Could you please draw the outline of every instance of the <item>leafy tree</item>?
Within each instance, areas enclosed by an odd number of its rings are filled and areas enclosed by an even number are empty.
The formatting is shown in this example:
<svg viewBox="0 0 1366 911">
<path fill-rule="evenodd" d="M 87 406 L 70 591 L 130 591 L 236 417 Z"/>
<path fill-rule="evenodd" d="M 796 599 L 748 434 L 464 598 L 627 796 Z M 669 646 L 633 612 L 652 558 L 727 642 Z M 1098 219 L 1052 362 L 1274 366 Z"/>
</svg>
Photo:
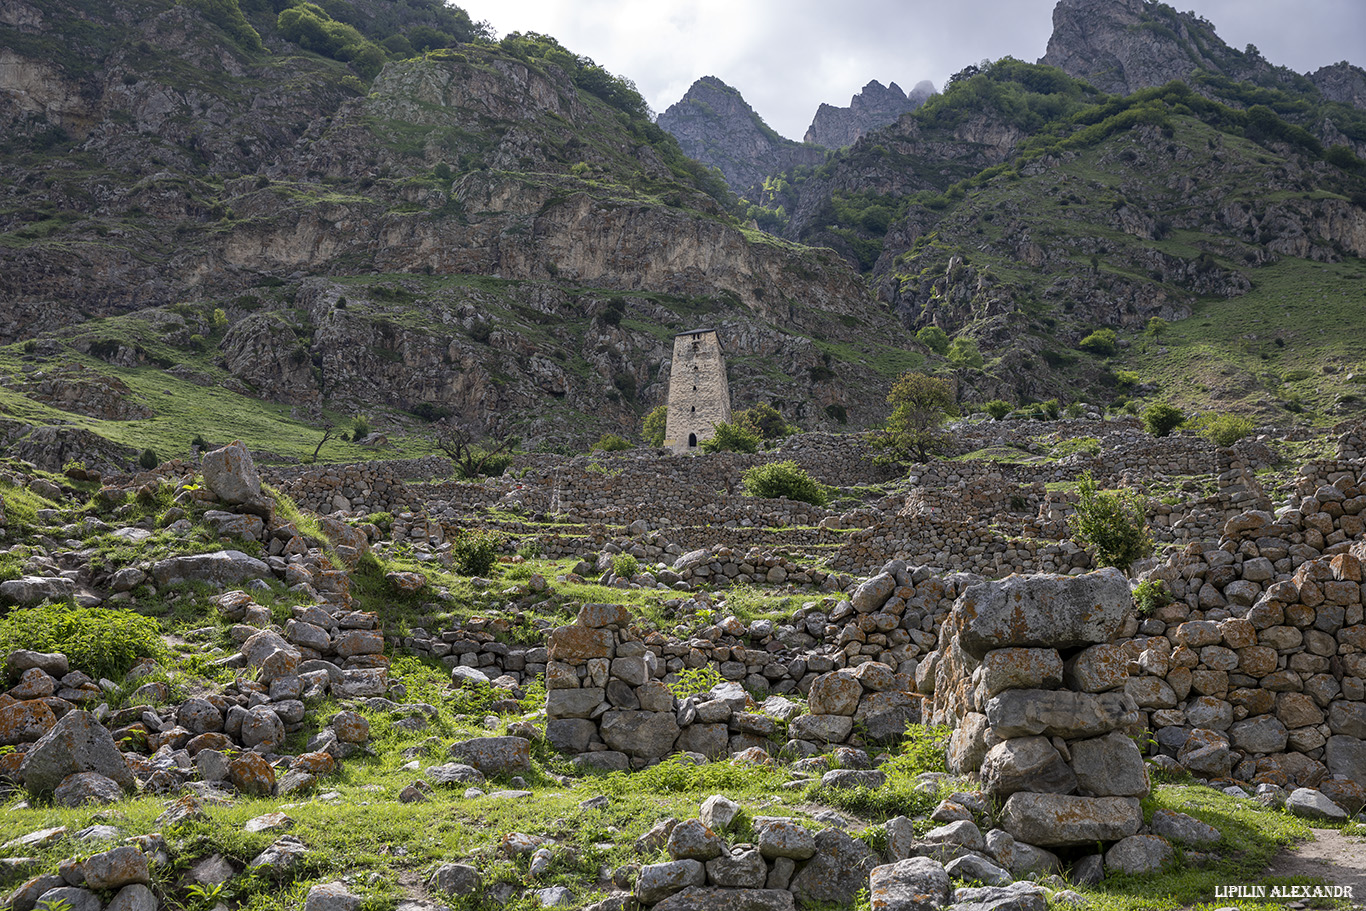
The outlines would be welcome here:
<svg viewBox="0 0 1366 911">
<path fill-rule="evenodd" d="M 1154 403 L 1143 412 L 1142 419 L 1145 428 L 1156 437 L 1164 437 L 1183 424 L 1186 416 L 1177 408 L 1167 403 Z"/>
<path fill-rule="evenodd" d="M 506 437 L 499 441 L 481 440 L 471 428 L 454 425 L 446 425 L 439 430 L 436 442 L 438 446 L 454 464 L 454 472 L 461 480 L 471 480 L 481 477 L 493 477 L 500 476 L 513 459 L 511 451 L 521 442 L 515 437 Z"/>
<path fill-rule="evenodd" d="M 792 434 L 792 428 L 786 423 L 781 414 L 772 405 L 765 403 L 759 403 L 752 407 L 737 413 L 734 417 L 737 421 L 751 426 L 758 430 L 764 440 L 779 439 Z"/>
<path fill-rule="evenodd" d="M 242 48 L 249 51 L 258 52 L 263 48 L 259 33 L 247 20 L 239 6 L 237 0 L 180 0 L 184 5 L 202 13 L 207 20 L 220 28 Z"/>
<path fill-rule="evenodd" d="M 362 77 L 368 79 L 378 74 L 386 58 L 383 50 L 366 39 L 354 26 L 335 20 L 317 4 L 305 2 L 282 11 L 277 18 L 277 27 L 282 37 L 297 44 L 304 49 L 341 61 L 351 63 Z"/>
<path fill-rule="evenodd" d="M 1143 503 L 1133 491 L 1111 492 L 1099 490 L 1090 472 L 1085 472 L 1078 481 L 1076 510 L 1069 520 L 1076 539 L 1091 552 L 1093 558 L 1100 566 L 1113 566 L 1127 573 L 1133 562 L 1151 553 L 1153 542 L 1146 525 L 1146 511 Z"/>
<path fill-rule="evenodd" d="M 1170 324 L 1164 319 L 1158 316 L 1153 316 L 1148 320 L 1145 330 L 1145 334 L 1157 339 L 1168 329 Z"/>
<path fill-rule="evenodd" d="M 659 405 L 650 411 L 644 418 L 642 431 L 644 438 L 649 445 L 660 448 L 664 443 L 667 421 L 667 405 Z"/>
<path fill-rule="evenodd" d="M 743 482 L 746 493 L 751 496 L 766 498 L 786 498 L 822 507 L 828 500 L 829 492 L 794 461 L 787 460 L 752 467 L 743 474 Z"/>
<path fill-rule="evenodd" d="M 956 366 L 964 368 L 981 368 L 984 364 L 984 359 L 975 340 L 967 337 L 960 337 L 953 340 L 948 349 L 946 356 L 948 360 Z"/>
<path fill-rule="evenodd" d="M 1004 400 L 996 399 L 983 403 L 982 410 L 995 420 L 1002 420 L 1013 410 L 1013 406 Z"/>
<path fill-rule="evenodd" d="M 1106 357 L 1113 356 L 1118 350 L 1118 342 L 1115 330 L 1106 328 L 1096 330 L 1082 340 L 1078 345 L 1079 349 L 1100 357 Z"/>
<path fill-rule="evenodd" d="M 942 356 L 946 354 L 949 348 L 950 340 L 946 332 L 940 327 L 931 325 L 920 329 L 916 334 L 916 339 L 927 348 L 937 354 Z"/>
<path fill-rule="evenodd" d="M 894 407 L 884 430 L 874 441 L 895 459 L 924 461 L 929 455 L 942 449 L 947 441 L 941 429 L 946 418 L 957 413 L 953 389 L 948 380 L 908 371 L 898 379 L 888 397 L 888 403 Z"/>
<path fill-rule="evenodd" d="M 762 437 L 757 429 L 745 422 L 739 420 L 731 422 L 720 422 L 715 425 L 713 437 L 702 442 L 700 447 L 704 453 L 730 452 L 753 453 L 758 451 Z"/>
</svg>

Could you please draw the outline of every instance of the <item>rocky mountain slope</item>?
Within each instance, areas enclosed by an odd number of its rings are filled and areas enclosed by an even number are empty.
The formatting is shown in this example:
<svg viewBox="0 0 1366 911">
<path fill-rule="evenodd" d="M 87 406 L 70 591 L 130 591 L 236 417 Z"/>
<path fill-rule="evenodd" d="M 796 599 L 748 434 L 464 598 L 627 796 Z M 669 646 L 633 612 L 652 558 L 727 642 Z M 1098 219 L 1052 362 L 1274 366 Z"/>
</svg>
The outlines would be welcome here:
<svg viewBox="0 0 1366 911">
<path fill-rule="evenodd" d="M 768 126 L 735 89 L 713 76 L 699 78 L 681 99 L 659 115 L 658 125 L 676 139 L 685 153 L 704 164 L 719 169 L 731 188 L 738 193 L 748 193 L 767 176 L 795 167 L 821 163 L 825 151 L 783 138 Z"/>
<path fill-rule="evenodd" d="M 870 304 L 867 286 L 836 256 L 744 230 L 732 215 L 725 186 L 647 119 L 635 90 L 546 38 L 521 36 L 390 60 L 368 85 L 345 63 L 300 50 L 257 15 L 263 49 L 241 48 L 195 8 L 151 0 L 87 9 L 76 0 L 41 7 L 11 0 L 0 37 L 9 48 L 0 113 L 10 128 L 5 154 L 14 176 L 0 206 L 0 303 L 6 339 L 18 340 L 65 325 L 54 354 L 96 370 L 155 371 L 179 365 L 201 384 L 304 408 L 301 418 L 317 420 L 323 407 L 447 413 L 484 426 L 584 445 L 605 431 L 634 433 L 642 410 L 662 401 L 670 335 L 705 322 L 721 328 L 738 406 L 770 398 L 808 426 L 877 419 L 889 374 L 918 357 L 904 329 Z M 54 42 L 88 17 L 105 29 L 86 57 L 53 55 Z"/>
<path fill-rule="evenodd" d="M 933 84 L 927 80 L 919 82 L 908 95 L 894 82 L 885 87 L 876 80 L 872 80 L 857 94 L 852 97 L 850 105 L 843 108 L 823 103 L 819 107 L 804 137 L 805 142 L 834 149 L 850 145 L 867 132 L 892 123 L 902 114 L 917 108 L 936 92 Z"/>
</svg>

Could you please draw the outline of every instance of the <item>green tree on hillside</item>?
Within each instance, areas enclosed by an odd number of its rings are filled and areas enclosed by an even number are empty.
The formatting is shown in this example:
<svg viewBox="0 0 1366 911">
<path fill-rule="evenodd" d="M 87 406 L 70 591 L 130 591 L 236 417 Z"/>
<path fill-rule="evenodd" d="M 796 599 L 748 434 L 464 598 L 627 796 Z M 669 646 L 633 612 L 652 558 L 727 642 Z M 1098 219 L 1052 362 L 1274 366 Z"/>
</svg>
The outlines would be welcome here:
<svg viewBox="0 0 1366 911">
<path fill-rule="evenodd" d="M 914 460 L 923 461 L 946 445 L 947 439 L 941 429 L 945 419 L 957 413 L 953 387 L 948 380 L 908 371 L 898 379 L 887 399 L 893 409 L 887 420 L 886 428 L 875 440 L 875 444 L 889 453 L 892 458 L 901 461 Z"/>
</svg>

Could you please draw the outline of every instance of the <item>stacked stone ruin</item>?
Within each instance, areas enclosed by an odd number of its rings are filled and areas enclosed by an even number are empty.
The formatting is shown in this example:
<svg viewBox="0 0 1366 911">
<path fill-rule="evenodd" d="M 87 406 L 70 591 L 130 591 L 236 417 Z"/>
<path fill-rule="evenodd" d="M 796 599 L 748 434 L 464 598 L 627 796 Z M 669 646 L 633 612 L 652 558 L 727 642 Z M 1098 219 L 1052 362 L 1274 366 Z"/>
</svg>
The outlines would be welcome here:
<svg viewBox="0 0 1366 911">
<path fill-rule="evenodd" d="M 955 727 L 948 758 L 951 772 L 979 776 L 987 793 L 1002 806 L 1000 826 L 1018 843 L 1049 849 L 1107 843 L 1127 852 L 1124 840 L 1137 836 L 1144 820 L 1139 801 L 1150 792 L 1150 783 L 1141 752 L 1129 734 L 1137 732 L 1138 712 L 1125 688 L 1129 662 L 1121 641 L 1137 627 L 1126 578 L 1114 569 L 1079 577 L 1048 576 L 1016 577 L 971 587 L 959 600 L 944 627 L 934 667 L 934 721 Z"/>
</svg>

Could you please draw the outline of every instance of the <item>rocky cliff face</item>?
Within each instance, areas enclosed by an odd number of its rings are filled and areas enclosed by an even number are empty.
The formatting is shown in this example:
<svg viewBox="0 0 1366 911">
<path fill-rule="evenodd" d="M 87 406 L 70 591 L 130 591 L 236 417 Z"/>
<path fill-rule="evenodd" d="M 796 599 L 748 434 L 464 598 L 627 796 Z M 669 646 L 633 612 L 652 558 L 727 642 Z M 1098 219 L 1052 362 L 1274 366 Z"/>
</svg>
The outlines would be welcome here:
<svg viewBox="0 0 1366 911">
<path fill-rule="evenodd" d="M 1109 93 L 1124 94 L 1186 78 L 1198 68 L 1236 78 L 1245 78 L 1253 72 L 1270 70 L 1270 65 L 1259 57 L 1235 51 L 1218 38 L 1210 22 L 1145 0 L 1060 0 L 1052 13 L 1054 29 L 1041 64 L 1054 66 Z"/>
<path fill-rule="evenodd" d="M 1366 111 L 1366 70 L 1344 61 L 1321 68 L 1308 76 L 1313 83 L 1328 100 L 1346 104 Z"/>
<path fill-rule="evenodd" d="M 902 114 L 917 108 L 936 92 L 930 81 L 919 82 L 908 95 L 894 82 L 885 87 L 874 79 L 852 98 L 849 106 L 842 108 L 826 104 L 820 105 L 804 138 L 804 142 L 829 148 L 840 148 L 850 145 L 866 133 L 895 122 Z"/>
<path fill-rule="evenodd" d="M 664 133 L 644 120 L 629 121 L 556 66 L 476 44 L 390 64 L 362 91 L 345 65 L 297 52 L 269 34 L 265 53 L 241 53 L 192 9 L 163 0 L 122 0 L 90 11 L 82 0 L 0 0 L 0 116 L 12 179 L 0 192 L 0 328 L 6 341 L 56 334 L 41 350 L 56 359 L 79 354 L 127 369 L 164 369 L 180 380 L 289 404 L 305 419 L 337 406 L 442 412 L 523 435 L 586 443 L 605 431 L 635 433 L 641 409 L 663 401 L 669 334 L 705 322 L 723 331 L 737 407 L 771 399 L 808 428 L 878 420 L 887 379 L 861 362 L 842 365 L 811 339 L 850 344 L 869 331 L 892 350 L 910 343 L 902 326 L 874 307 L 867 287 L 838 255 L 752 234 L 736 224 Z M 824 155 L 770 134 L 750 111 L 755 137 L 750 153 L 769 156 L 762 173 Z M 87 33 L 108 37 L 76 54 L 57 54 L 59 41 Z M 88 16 L 99 18 L 102 32 L 80 30 Z M 727 93 L 706 94 L 720 107 Z"/>
<path fill-rule="evenodd" d="M 736 90 L 715 77 L 707 76 L 696 81 L 682 98 L 658 116 L 658 125 L 676 138 L 684 152 L 694 159 L 719 169 L 732 189 L 741 194 L 760 183 L 767 176 L 803 165 L 818 164 L 823 158 L 823 151 L 784 138 L 771 129 Z"/>
</svg>

